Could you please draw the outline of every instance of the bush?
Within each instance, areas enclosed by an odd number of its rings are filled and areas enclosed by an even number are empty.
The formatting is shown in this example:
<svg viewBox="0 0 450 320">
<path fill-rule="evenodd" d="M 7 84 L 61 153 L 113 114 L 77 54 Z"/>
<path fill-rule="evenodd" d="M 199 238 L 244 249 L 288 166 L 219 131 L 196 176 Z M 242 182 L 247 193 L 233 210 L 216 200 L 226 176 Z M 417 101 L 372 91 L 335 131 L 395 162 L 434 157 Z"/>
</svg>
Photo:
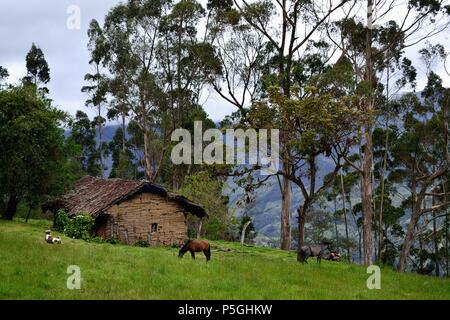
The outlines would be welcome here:
<svg viewBox="0 0 450 320">
<path fill-rule="evenodd" d="M 135 242 L 133 246 L 138 247 L 149 247 L 149 243 L 147 241 L 143 240 L 140 240 L 136 242 L 136 244 Z"/>
<path fill-rule="evenodd" d="M 64 232 L 65 229 L 67 224 L 70 222 L 70 219 L 67 213 L 63 210 L 58 210 L 58 211 L 55 216 L 54 225 L 54 229 L 61 232 Z"/>
<path fill-rule="evenodd" d="M 105 240 L 105 242 L 111 244 L 116 245 L 114 244 L 118 244 L 121 242 L 117 239 L 115 238 L 112 238 Z"/>
<path fill-rule="evenodd" d="M 90 215 L 86 214 L 80 214 L 69 220 L 65 227 L 64 231 L 67 236 L 73 238 L 86 240 L 90 239 L 92 227 L 94 226 L 94 219 Z"/>
<path fill-rule="evenodd" d="M 93 237 L 89 239 L 88 238 L 88 242 L 94 243 L 101 244 L 105 243 L 106 241 L 100 237 Z"/>
</svg>

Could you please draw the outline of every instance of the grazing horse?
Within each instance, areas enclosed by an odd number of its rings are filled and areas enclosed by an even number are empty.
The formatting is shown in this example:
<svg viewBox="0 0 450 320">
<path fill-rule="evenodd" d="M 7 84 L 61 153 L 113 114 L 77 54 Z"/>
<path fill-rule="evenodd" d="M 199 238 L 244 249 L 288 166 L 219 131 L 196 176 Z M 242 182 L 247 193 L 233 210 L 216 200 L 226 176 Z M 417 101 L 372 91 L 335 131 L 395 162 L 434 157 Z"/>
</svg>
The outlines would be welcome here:
<svg viewBox="0 0 450 320">
<path fill-rule="evenodd" d="M 190 251 L 192 258 L 195 259 L 195 252 L 203 252 L 206 257 L 207 261 L 209 261 L 211 256 L 210 245 L 207 241 L 203 240 L 188 240 L 180 250 L 179 253 L 178 258 L 182 258 L 184 254 L 188 251 Z"/>
<path fill-rule="evenodd" d="M 320 263 L 322 258 L 326 258 L 326 252 L 325 254 L 326 249 L 330 251 L 331 242 L 323 242 L 323 243 L 319 245 L 309 246 L 304 246 L 300 248 L 300 262 L 305 263 L 309 257 L 317 257 L 317 262 Z"/>
</svg>

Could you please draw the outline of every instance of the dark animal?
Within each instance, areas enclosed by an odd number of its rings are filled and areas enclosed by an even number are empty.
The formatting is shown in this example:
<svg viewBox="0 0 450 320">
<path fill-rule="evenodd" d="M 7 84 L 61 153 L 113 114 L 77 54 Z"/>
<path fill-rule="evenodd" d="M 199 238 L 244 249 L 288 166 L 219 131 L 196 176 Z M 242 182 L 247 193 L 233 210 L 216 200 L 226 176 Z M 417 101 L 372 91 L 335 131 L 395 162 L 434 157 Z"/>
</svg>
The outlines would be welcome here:
<svg viewBox="0 0 450 320">
<path fill-rule="evenodd" d="M 341 257 L 337 252 L 332 252 L 334 251 L 327 253 L 326 253 L 321 257 L 325 259 L 325 260 L 334 261 L 339 261 Z"/>
<path fill-rule="evenodd" d="M 331 251 L 330 249 L 331 243 L 329 242 L 323 242 L 323 243 L 319 245 L 309 246 L 304 246 L 300 248 L 300 262 L 305 263 L 307 263 L 307 259 L 310 257 L 317 257 L 317 262 L 320 263 L 322 258 L 323 258 L 327 255 L 326 250 Z"/>
<path fill-rule="evenodd" d="M 211 257 L 210 245 L 207 241 L 203 240 L 188 240 L 180 250 L 179 253 L 178 257 L 181 259 L 188 250 L 191 254 L 192 258 L 195 259 L 195 252 L 203 252 L 206 257 L 207 261 L 209 261 Z"/>
</svg>

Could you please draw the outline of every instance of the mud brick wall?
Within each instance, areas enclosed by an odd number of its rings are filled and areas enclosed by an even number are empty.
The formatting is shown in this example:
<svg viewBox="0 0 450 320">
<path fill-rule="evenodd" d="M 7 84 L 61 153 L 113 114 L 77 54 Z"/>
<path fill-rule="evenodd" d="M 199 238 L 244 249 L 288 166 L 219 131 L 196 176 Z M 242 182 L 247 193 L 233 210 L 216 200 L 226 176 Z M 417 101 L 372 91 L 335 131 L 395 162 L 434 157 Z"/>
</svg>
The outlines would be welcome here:
<svg viewBox="0 0 450 320">
<path fill-rule="evenodd" d="M 187 233 L 186 214 L 181 206 L 175 202 L 167 200 L 160 195 L 148 193 L 140 193 L 129 199 L 111 207 L 107 212 L 110 216 L 106 224 L 106 238 L 117 238 L 123 243 L 132 245 L 140 240 L 147 241 L 151 246 L 168 245 L 179 245 L 183 244 L 187 237 Z"/>
</svg>

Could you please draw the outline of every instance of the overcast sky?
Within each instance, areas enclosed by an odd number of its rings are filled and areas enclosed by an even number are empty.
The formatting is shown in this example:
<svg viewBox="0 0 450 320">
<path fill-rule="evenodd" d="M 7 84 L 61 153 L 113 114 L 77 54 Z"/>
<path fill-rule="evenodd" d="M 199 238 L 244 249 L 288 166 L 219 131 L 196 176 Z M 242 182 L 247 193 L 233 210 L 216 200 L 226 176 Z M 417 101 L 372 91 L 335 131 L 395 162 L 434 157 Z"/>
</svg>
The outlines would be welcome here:
<svg viewBox="0 0 450 320">
<path fill-rule="evenodd" d="M 51 70 L 51 81 L 49 85 L 51 97 L 58 107 L 73 114 L 79 109 L 89 112 L 89 108 L 83 105 L 87 97 L 80 90 L 84 83 L 83 78 L 87 72 L 91 72 L 89 64 L 89 54 L 87 48 L 87 30 L 90 20 L 94 18 L 102 23 L 104 17 L 110 8 L 121 1 L 118 0 L 0 0 L 0 65 L 7 68 L 10 74 L 9 82 L 15 82 L 26 74 L 25 57 L 33 42 L 43 49 Z M 204 106 L 209 115 L 216 121 L 221 119 L 235 110 L 233 107 L 211 94 Z M 67 21 L 71 14 L 66 11 L 71 5 L 79 6 L 81 14 L 81 29 L 68 29 Z M 447 50 L 450 50 L 448 33 L 439 35 L 437 40 L 445 45 Z M 407 50 L 413 57 L 415 65 L 419 65 L 416 53 L 419 47 Z M 443 70 L 439 70 L 440 75 L 444 77 L 446 85 L 450 85 L 449 79 Z M 423 84 L 423 77 L 419 84 L 419 89 Z"/>
</svg>

